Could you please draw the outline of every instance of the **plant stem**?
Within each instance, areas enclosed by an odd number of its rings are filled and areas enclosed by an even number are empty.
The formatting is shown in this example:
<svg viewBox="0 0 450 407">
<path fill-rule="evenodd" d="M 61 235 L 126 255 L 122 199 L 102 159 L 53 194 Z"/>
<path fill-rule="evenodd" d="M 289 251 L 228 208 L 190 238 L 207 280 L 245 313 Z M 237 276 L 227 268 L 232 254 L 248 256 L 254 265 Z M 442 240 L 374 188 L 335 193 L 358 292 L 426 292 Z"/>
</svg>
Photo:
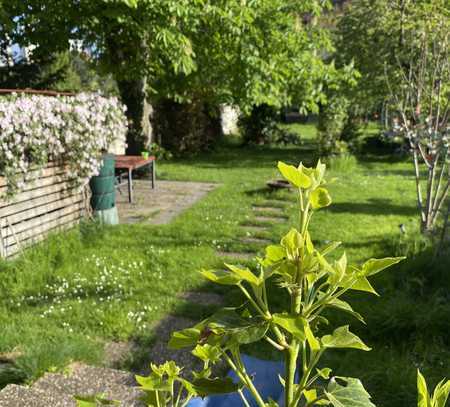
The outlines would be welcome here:
<svg viewBox="0 0 450 407">
<path fill-rule="evenodd" d="M 323 349 L 318 352 L 317 352 L 309 365 L 304 373 L 300 382 L 297 389 L 292 406 L 296 406 L 300 400 L 303 392 L 307 386 L 308 380 L 310 375 L 312 371 L 319 361 L 324 351 Z"/>
<path fill-rule="evenodd" d="M 237 375 L 242 382 L 246 385 L 253 396 L 259 407 L 266 407 L 266 404 L 261 397 L 257 389 L 255 388 L 251 379 L 245 371 L 245 370 L 238 368 L 231 358 L 225 353 L 222 353 L 225 359 L 231 368 Z"/>
<path fill-rule="evenodd" d="M 244 294 L 246 297 L 251 303 L 258 313 L 260 313 L 265 319 L 269 319 L 270 318 L 267 314 L 267 312 L 263 311 L 260 307 L 255 301 L 250 294 L 243 285 L 239 283 L 238 286 Z"/>
<path fill-rule="evenodd" d="M 285 372 L 285 406 L 289 407 L 293 406 L 294 392 L 295 377 L 297 364 L 297 360 L 299 351 L 299 345 L 296 339 L 293 339 L 290 348 L 286 351 Z"/>
<path fill-rule="evenodd" d="M 183 403 L 181 407 L 186 407 L 192 398 L 192 396 L 188 396 L 184 402 Z"/>
<path fill-rule="evenodd" d="M 176 400 L 175 406 L 178 407 L 180 402 L 183 389 L 183 387 L 184 386 L 180 385 L 180 390 L 179 388 L 178 394 Z"/>
<path fill-rule="evenodd" d="M 250 405 L 245 397 L 245 396 L 242 390 L 239 389 L 238 392 L 241 398 L 244 403 L 245 407 L 250 407 Z"/>
<path fill-rule="evenodd" d="M 265 336 L 265 340 L 278 350 L 280 351 L 284 351 L 285 349 L 285 347 L 284 347 L 269 337 L 267 336 Z"/>
</svg>

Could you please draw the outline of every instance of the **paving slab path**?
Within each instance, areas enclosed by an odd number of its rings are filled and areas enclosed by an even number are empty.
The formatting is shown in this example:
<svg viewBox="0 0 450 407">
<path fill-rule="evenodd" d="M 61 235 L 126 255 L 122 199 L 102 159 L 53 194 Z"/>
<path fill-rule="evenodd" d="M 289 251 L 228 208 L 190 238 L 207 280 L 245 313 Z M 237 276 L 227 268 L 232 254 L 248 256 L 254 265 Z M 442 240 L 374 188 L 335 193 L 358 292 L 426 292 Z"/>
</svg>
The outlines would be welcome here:
<svg viewBox="0 0 450 407">
<path fill-rule="evenodd" d="M 107 399 L 118 401 L 121 407 L 144 407 L 145 405 L 140 399 L 143 393 L 136 388 L 136 382 L 133 374 L 118 370 L 101 367 L 94 367 L 79 363 L 75 363 L 67 368 L 68 373 L 47 373 L 30 386 L 8 385 L 0 392 L 0 407 L 76 407 L 76 402 L 74 396 L 93 396 L 101 394 Z"/>
<path fill-rule="evenodd" d="M 166 224 L 204 197 L 218 186 L 218 184 L 199 182 L 163 181 L 157 181 L 155 189 L 152 189 L 150 181 L 140 180 L 134 180 L 134 203 L 128 203 L 128 196 L 124 187 L 122 193 L 116 193 L 117 205 L 121 223 L 132 223 Z"/>
</svg>

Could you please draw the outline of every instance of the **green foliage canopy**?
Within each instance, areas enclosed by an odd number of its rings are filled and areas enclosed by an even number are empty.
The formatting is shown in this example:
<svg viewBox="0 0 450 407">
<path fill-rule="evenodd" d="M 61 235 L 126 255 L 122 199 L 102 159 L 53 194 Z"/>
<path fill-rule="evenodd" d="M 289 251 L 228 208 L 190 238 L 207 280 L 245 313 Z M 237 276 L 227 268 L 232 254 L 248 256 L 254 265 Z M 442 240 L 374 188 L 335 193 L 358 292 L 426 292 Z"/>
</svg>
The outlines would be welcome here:
<svg viewBox="0 0 450 407">
<path fill-rule="evenodd" d="M 348 64 L 351 60 L 362 76 L 357 87 L 352 90 L 350 99 L 366 112 L 378 110 L 382 104 L 388 100 L 391 94 L 388 83 L 394 88 L 403 80 L 402 72 L 409 63 L 414 53 L 419 58 L 421 33 L 428 27 L 427 32 L 434 32 L 428 28 L 436 27 L 440 24 L 448 24 L 450 16 L 450 2 L 443 0 L 353 0 L 348 6 L 338 23 L 336 47 L 336 58 L 340 64 Z M 430 46 L 435 38 L 430 38 Z"/>
<path fill-rule="evenodd" d="M 331 43 L 326 31 L 319 26 L 308 22 L 306 16 L 320 15 L 325 2 L 317 0 L 300 1 L 264 0 L 154 0 L 97 0 L 93 1 L 57 0 L 13 0 L 4 6 L 3 20 L 9 28 L 9 37 L 23 46 L 34 45 L 33 55 L 66 49 L 70 40 L 79 40 L 89 49 L 93 57 L 119 80 L 145 79 L 155 98 L 166 98 L 186 102 L 198 98 L 218 103 L 225 102 L 237 104 L 244 108 L 264 103 L 275 106 L 297 104 L 305 109 L 314 110 L 324 97 L 322 90 L 324 82 L 333 82 L 339 74 L 334 65 L 323 63 L 322 52 L 331 51 Z"/>
</svg>

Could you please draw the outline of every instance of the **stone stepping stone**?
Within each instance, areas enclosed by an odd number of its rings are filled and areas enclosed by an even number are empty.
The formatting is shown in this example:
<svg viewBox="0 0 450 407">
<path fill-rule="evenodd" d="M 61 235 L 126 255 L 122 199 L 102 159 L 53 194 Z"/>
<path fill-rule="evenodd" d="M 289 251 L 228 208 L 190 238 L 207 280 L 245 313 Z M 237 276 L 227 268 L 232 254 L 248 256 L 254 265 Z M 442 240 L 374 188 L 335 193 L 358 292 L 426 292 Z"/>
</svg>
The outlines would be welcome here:
<svg viewBox="0 0 450 407">
<path fill-rule="evenodd" d="M 178 298 L 197 304 L 206 306 L 217 305 L 223 305 L 224 299 L 222 295 L 210 292 L 191 291 L 187 291 L 180 294 Z"/>
<path fill-rule="evenodd" d="M 253 206 L 252 209 L 256 212 L 270 212 L 279 213 L 283 213 L 283 208 L 278 207 L 266 206 Z"/>
<path fill-rule="evenodd" d="M 82 364 L 74 364 L 70 366 L 71 373 L 67 376 L 59 373 L 48 373 L 36 381 L 31 388 L 49 394 L 56 394 L 79 395 L 90 396 L 100 394 L 104 394 L 107 399 L 120 401 L 122 406 L 143 406 L 139 400 L 143 393 L 135 388 L 136 382 L 133 374 L 117 370 L 106 368 L 89 366 Z"/>
<path fill-rule="evenodd" d="M 245 252 L 230 252 L 218 251 L 217 254 L 220 257 L 231 258 L 237 260 L 247 261 L 251 260 L 255 257 L 255 253 Z"/>
<path fill-rule="evenodd" d="M 261 212 L 257 212 L 257 217 L 265 217 L 281 219 L 288 219 L 288 216 L 281 212 L 265 211 L 259 211 Z"/>
<path fill-rule="evenodd" d="M 255 204 L 255 206 L 266 207 L 271 207 L 276 208 L 283 209 L 287 206 L 286 205 L 290 203 L 290 201 L 288 200 L 274 198 L 274 199 L 267 200 L 260 204 Z"/>
<path fill-rule="evenodd" d="M 148 363 L 145 364 L 139 374 L 144 375 L 148 374 L 150 371 L 149 367 L 150 363 L 161 364 L 169 360 L 173 360 L 179 367 L 184 367 L 183 371 L 186 376 L 189 376 L 190 372 L 201 369 L 202 365 L 201 361 L 193 356 L 189 349 L 184 349 L 176 350 L 168 348 L 168 343 L 173 332 L 192 327 L 200 321 L 195 321 L 188 318 L 171 315 L 168 315 L 151 328 L 152 330 L 156 341 L 148 352 Z"/>
<path fill-rule="evenodd" d="M 283 223 L 284 220 L 288 218 L 278 216 L 278 217 L 269 216 L 265 216 L 259 215 L 261 216 L 256 216 L 254 219 L 259 222 L 272 223 Z"/>
<path fill-rule="evenodd" d="M 13 384 L 9 384 L 0 391 L 0 406 L 5 407 L 50 407 L 48 406 L 57 407 L 76 407 L 76 402 L 73 397 L 63 393 L 54 392 L 50 393 L 43 392 L 27 387 Z"/>
<path fill-rule="evenodd" d="M 123 364 L 133 353 L 137 348 L 136 344 L 132 342 L 107 342 L 104 347 L 104 365 L 108 367 L 117 367 Z"/>
<path fill-rule="evenodd" d="M 250 244 L 256 244 L 267 245 L 271 243 L 272 243 L 272 241 L 268 239 L 261 238 L 255 237 L 243 237 L 239 239 L 240 242 Z"/>
<path fill-rule="evenodd" d="M 268 231 L 268 228 L 266 226 L 250 225 L 242 225 L 242 227 L 246 230 L 251 233 L 266 232 Z"/>
<path fill-rule="evenodd" d="M 20 406 L 35 407 L 76 407 L 74 396 L 90 396 L 102 394 L 108 399 L 120 401 L 120 406 L 127 407 L 144 407 L 142 400 L 143 393 L 135 387 L 136 383 L 133 374 L 108 368 L 90 366 L 80 363 L 75 363 L 69 366 L 69 374 L 53 373 L 47 373 L 39 379 L 30 387 L 14 385 L 7 385 L 0 393 L 0 407 L 16 407 Z"/>
</svg>

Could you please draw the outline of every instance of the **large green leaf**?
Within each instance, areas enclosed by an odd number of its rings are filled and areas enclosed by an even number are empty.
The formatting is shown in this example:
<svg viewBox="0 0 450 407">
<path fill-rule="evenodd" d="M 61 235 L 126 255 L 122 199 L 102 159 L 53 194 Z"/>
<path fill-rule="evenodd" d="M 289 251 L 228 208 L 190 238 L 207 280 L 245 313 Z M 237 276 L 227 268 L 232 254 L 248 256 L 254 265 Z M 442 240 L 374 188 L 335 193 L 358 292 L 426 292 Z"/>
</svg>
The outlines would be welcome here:
<svg viewBox="0 0 450 407">
<path fill-rule="evenodd" d="M 322 163 L 319 158 L 314 173 L 315 173 L 315 177 L 318 183 L 322 183 L 326 170 L 326 164 Z"/>
<path fill-rule="evenodd" d="M 170 339 L 168 344 L 169 348 L 176 349 L 181 349 L 187 347 L 195 347 L 199 341 L 201 336 L 201 329 L 194 327 L 179 331 L 173 332 Z"/>
<path fill-rule="evenodd" d="M 231 340 L 236 343 L 243 345 L 252 343 L 260 341 L 264 337 L 267 332 L 269 328 L 269 324 L 266 322 L 262 323 L 259 323 L 244 329 L 241 329 L 233 333 Z"/>
<path fill-rule="evenodd" d="M 306 340 L 305 326 L 307 322 L 301 317 L 295 315 L 283 314 L 273 314 L 273 319 L 274 323 L 281 327 L 285 330 L 290 333 L 295 337 L 302 341 Z"/>
<path fill-rule="evenodd" d="M 202 397 L 210 395 L 224 394 L 236 392 L 240 386 L 233 382 L 231 378 L 220 379 L 220 378 L 209 379 L 205 378 L 201 378 L 193 381 L 192 386 L 197 394 Z"/>
<path fill-rule="evenodd" d="M 278 168 L 282 175 L 287 180 L 293 185 L 299 188 L 309 188 L 311 184 L 311 179 L 298 168 L 291 165 L 288 165 L 282 162 L 278 162 Z"/>
<path fill-rule="evenodd" d="M 418 402 L 418 407 L 432 407 L 430 396 L 428 390 L 426 381 L 422 374 L 421 374 L 419 370 L 417 370 L 417 380 Z"/>
<path fill-rule="evenodd" d="M 328 302 L 327 301 L 327 306 L 341 310 L 346 312 L 350 314 L 360 321 L 365 324 L 364 318 L 359 313 L 354 311 L 350 304 L 342 300 L 335 298 Z"/>
<path fill-rule="evenodd" d="M 238 314 L 236 308 L 224 308 L 207 319 L 207 327 L 219 335 L 226 335 L 231 336 L 227 339 L 228 345 L 235 344 L 247 344 L 259 341 L 264 337 L 269 327 L 269 323 L 260 317 L 246 318 Z"/>
<path fill-rule="evenodd" d="M 354 334 L 349 331 L 349 326 L 348 325 L 337 328 L 331 335 L 326 335 L 321 338 L 321 342 L 324 347 L 329 348 L 352 348 L 367 351 L 371 350 L 358 336 Z"/>
<path fill-rule="evenodd" d="M 224 265 L 237 277 L 235 278 L 246 281 L 251 284 L 254 285 L 258 286 L 259 285 L 263 282 L 262 278 L 257 277 L 250 269 L 246 268 L 242 268 L 235 266 L 227 264 Z"/>
<path fill-rule="evenodd" d="M 434 391 L 432 399 L 433 407 L 445 407 L 450 394 L 450 380 L 446 381 L 445 382 L 445 379 L 440 382 L 439 382 Z"/>
<path fill-rule="evenodd" d="M 237 275 L 225 270 L 202 270 L 200 273 L 206 278 L 215 283 L 223 285 L 235 285 L 242 281 L 242 278 L 239 278 Z"/>
<path fill-rule="evenodd" d="M 385 269 L 391 266 L 400 262 L 406 258 L 404 257 L 399 257 L 395 258 L 387 257 L 389 258 L 377 259 L 371 259 L 364 263 L 362 267 L 362 271 L 365 276 L 370 276 L 376 274 Z"/>
<path fill-rule="evenodd" d="M 366 277 L 360 277 L 356 279 L 356 281 L 349 287 L 353 290 L 368 292 L 378 296 L 378 294 Z"/>
<path fill-rule="evenodd" d="M 371 402 L 369 393 L 365 390 L 360 380 L 359 379 L 342 377 L 336 377 L 330 381 L 325 394 L 328 399 L 334 407 L 375 407 L 375 405 Z"/>
<path fill-rule="evenodd" d="M 284 248 L 280 245 L 270 245 L 266 247 L 265 252 L 266 253 L 265 260 L 269 261 L 267 265 L 276 263 L 282 260 L 286 257 L 286 252 Z"/>
<path fill-rule="evenodd" d="M 292 228 L 286 235 L 282 237 L 281 242 L 281 246 L 287 250 L 288 252 L 293 253 L 304 246 L 304 241 L 302 235 L 294 228 Z"/>
<path fill-rule="evenodd" d="M 221 354 L 222 353 L 219 347 L 215 346 L 212 346 L 208 344 L 204 344 L 206 345 L 197 345 L 193 351 L 192 350 L 192 354 L 200 359 L 205 362 L 209 362 L 213 364 L 214 364 L 220 360 Z"/>
<path fill-rule="evenodd" d="M 333 251 L 342 244 L 340 243 L 342 242 L 330 242 L 332 243 L 328 243 L 321 251 L 322 256 L 325 256 Z"/>
<path fill-rule="evenodd" d="M 151 375 L 145 377 L 137 375 L 135 377 L 137 382 L 142 390 L 149 391 L 170 391 L 172 384 L 173 380 L 167 380 L 153 373 L 149 374 Z"/>
<path fill-rule="evenodd" d="M 311 193 L 310 198 L 310 202 L 313 209 L 317 209 L 329 206 L 332 202 L 331 196 L 330 196 L 326 188 L 318 187 L 320 188 L 317 188 Z"/>
</svg>

